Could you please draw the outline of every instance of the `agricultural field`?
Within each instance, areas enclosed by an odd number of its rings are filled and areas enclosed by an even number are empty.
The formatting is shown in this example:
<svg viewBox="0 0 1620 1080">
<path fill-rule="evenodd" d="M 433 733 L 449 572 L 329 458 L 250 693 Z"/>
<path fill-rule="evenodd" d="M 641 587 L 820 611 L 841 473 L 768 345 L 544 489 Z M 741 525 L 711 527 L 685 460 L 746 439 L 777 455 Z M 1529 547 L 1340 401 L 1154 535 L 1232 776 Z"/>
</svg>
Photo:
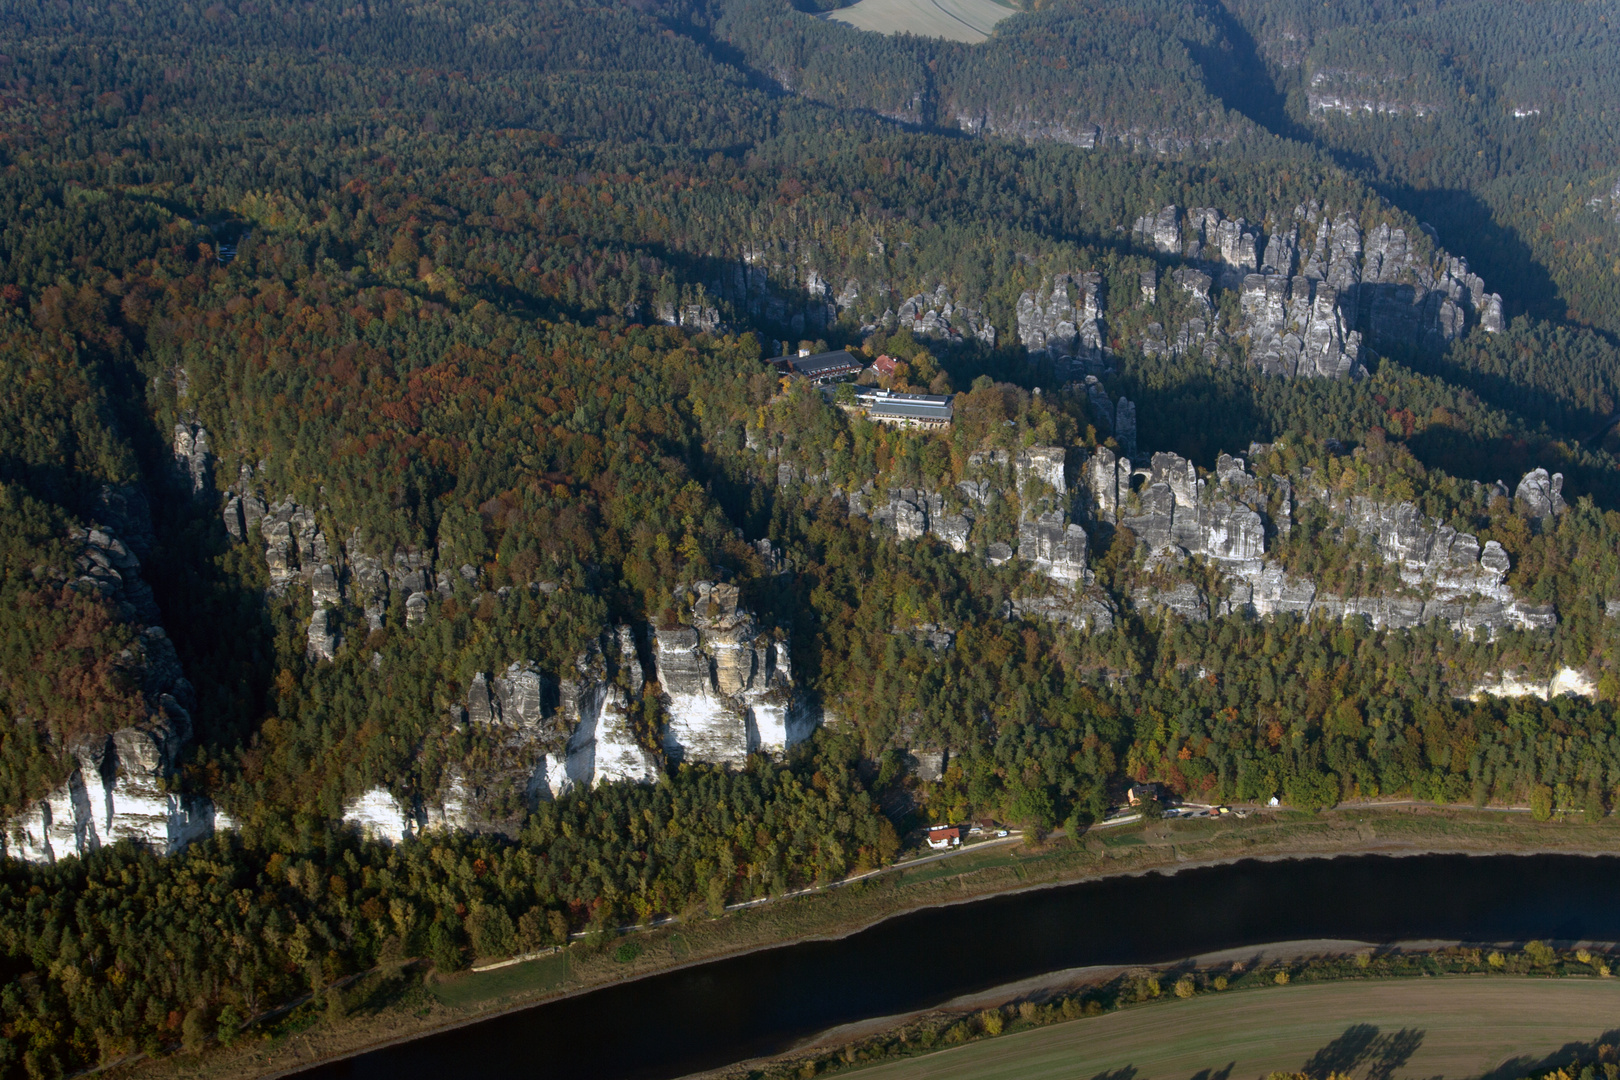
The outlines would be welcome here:
<svg viewBox="0 0 1620 1080">
<path fill-rule="evenodd" d="M 1204 995 L 1185 1001 L 1170 1001 L 1041 1028 L 862 1070 L 862 1080 L 1175 1080 L 1196 1075 L 1211 1080 L 1246 1080 L 1275 1071 L 1340 1072 L 1360 1077 L 1469 1077 L 1522 1074 L 1568 1043 L 1587 1043 L 1620 1026 L 1620 981 L 1458 977 L 1453 978 L 1340 982 Z"/>
<path fill-rule="evenodd" d="M 828 13 L 827 18 L 859 29 L 891 35 L 906 33 L 972 44 L 985 41 L 997 23 L 1016 12 L 1017 8 L 992 0 L 862 0 L 852 6 Z"/>
</svg>

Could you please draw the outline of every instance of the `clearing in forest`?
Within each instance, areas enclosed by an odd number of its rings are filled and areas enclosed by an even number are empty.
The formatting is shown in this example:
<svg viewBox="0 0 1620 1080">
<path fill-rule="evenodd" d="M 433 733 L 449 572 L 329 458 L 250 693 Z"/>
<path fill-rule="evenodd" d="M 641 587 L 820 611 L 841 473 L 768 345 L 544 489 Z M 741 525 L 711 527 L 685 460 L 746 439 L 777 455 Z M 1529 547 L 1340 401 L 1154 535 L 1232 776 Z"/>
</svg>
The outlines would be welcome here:
<svg viewBox="0 0 1620 1080">
<path fill-rule="evenodd" d="M 861 29 L 890 35 L 904 33 L 975 44 L 985 41 L 997 23 L 1017 11 L 1015 7 L 993 0 L 862 0 L 852 6 L 829 12 L 826 18 Z"/>
<path fill-rule="evenodd" d="M 1512 1060 L 1528 1069 L 1568 1043 L 1587 1043 L 1620 1026 L 1620 980 L 1464 977 L 1336 982 L 1206 994 L 1049 1026 L 862 1070 L 861 1080 L 1082 1080 L 1106 1076 L 1148 1080 L 1177 1080 L 1196 1075 L 1248 1078 L 1279 1071 L 1337 1072 L 1398 1077 L 1481 1077 Z"/>
</svg>

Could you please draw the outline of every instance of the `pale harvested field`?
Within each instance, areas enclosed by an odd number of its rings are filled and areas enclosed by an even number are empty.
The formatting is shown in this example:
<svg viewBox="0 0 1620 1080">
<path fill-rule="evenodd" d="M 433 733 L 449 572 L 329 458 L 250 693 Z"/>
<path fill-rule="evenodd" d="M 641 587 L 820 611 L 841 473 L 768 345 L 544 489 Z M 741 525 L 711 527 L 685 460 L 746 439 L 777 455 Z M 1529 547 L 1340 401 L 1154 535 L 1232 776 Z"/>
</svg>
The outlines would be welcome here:
<svg viewBox="0 0 1620 1080">
<path fill-rule="evenodd" d="M 997 22 L 1015 13 L 1014 9 L 992 0 L 862 0 L 852 6 L 830 12 L 826 18 L 861 29 L 886 34 L 908 33 L 974 44 L 985 41 Z"/>
<path fill-rule="evenodd" d="M 1383 1080 L 1480 1077 L 1516 1058 L 1528 1066 L 1571 1042 L 1587 1043 L 1620 1026 L 1620 979 L 1592 980 L 1458 977 L 1316 984 L 1204 995 L 1187 1001 L 1171 1001 L 1064 1023 L 862 1070 L 861 1080 L 1168 1080 L 1252 1080 L 1274 1071 L 1342 1071 Z"/>
</svg>

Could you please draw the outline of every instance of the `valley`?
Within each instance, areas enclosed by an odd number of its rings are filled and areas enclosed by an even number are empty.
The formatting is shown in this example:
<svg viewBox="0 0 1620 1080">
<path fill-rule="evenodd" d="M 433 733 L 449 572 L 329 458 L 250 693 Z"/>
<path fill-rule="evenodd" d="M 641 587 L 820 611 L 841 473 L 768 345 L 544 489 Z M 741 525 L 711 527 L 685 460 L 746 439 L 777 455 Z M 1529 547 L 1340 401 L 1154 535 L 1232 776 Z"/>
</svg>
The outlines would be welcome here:
<svg viewBox="0 0 1620 1080">
<path fill-rule="evenodd" d="M 265 1074 L 539 1001 L 1029 887 L 1265 855 L 1610 852 L 1620 794 L 1620 291 L 1613 34 L 1602 9 L 1554 0 L 1531 17 L 1499 0 L 1322 8 L 1282 0 L 790 3 L 786 0 L 445 0 L 330 10 L 269 0 L 78 7 L 12 0 L 0 22 L 0 1077 L 56 1078 L 96 1070 Z M 931 826 L 1018 840 L 915 864 Z M 1184 819 L 1186 804 L 1244 812 Z"/>
</svg>

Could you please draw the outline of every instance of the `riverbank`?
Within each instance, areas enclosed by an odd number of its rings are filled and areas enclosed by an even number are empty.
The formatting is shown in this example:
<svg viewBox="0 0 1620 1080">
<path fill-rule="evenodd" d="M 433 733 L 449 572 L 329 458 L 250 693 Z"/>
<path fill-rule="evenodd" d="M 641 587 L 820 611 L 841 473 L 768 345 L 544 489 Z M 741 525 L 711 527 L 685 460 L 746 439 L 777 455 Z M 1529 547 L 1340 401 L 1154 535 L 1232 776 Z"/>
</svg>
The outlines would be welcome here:
<svg viewBox="0 0 1620 1080">
<path fill-rule="evenodd" d="M 907 911 L 967 902 L 993 895 L 1107 877 L 1227 863 L 1243 859 L 1281 859 L 1358 854 L 1620 854 L 1620 819 L 1592 825 L 1535 821 L 1524 815 L 1414 806 L 1397 808 L 1355 807 L 1310 816 L 1281 810 L 1242 819 L 1176 819 L 1090 833 L 1044 846 L 1021 844 L 977 850 L 892 871 L 849 886 L 736 910 L 717 920 L 692 919 L 625 937 L 581 942 L 552 957 L 424 985 L 420 977 L 372 975 L 353 986 L 336 1008 L 311 1005 L 294 1011 L 264 1033 L 250 1033 L 231 1048 L 216 1048 L 199 1057 L 175 1057 L 118 1067 L 117 1074 L 160 1077 L 273 1076 L 293 1072 L 324 1060 L 351 1055 L 614 983 L 800 940 L 842 937 Z"/>
</svg>

